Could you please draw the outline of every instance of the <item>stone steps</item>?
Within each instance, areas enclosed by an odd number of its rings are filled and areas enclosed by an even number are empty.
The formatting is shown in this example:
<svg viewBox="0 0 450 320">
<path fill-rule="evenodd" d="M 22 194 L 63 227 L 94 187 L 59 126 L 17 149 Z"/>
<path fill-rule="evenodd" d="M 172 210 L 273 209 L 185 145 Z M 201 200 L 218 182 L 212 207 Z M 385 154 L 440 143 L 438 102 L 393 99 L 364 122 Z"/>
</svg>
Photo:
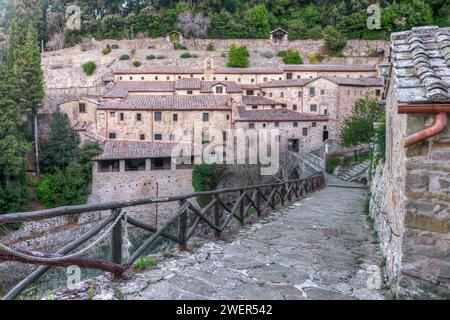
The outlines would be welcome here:
<svg viewBox="0 0 450 320">
<path fill-rule="evenodd" d="M 366 173 L 369 169 L 371 164 L 371 160 L 366 160 L 362 162 L 350 167 L 346 168 L 341 168 L 337 176 L 342 180 L 347 181 L 357 181 L 361 178 L 366 175 Z"/>
</svg>

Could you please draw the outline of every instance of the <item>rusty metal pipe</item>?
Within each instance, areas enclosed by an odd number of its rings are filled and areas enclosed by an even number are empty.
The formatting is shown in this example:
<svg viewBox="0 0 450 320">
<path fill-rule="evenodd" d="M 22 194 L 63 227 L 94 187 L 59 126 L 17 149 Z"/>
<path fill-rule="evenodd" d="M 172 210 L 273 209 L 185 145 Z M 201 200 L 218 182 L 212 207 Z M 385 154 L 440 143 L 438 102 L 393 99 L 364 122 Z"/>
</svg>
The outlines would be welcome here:
<svg viewBox="0 0 450 320">
<path fill-rule="evenodd" d="M 437 135 L 441 133 L 447 128 L 448 124 L 448 117 L 446 112 L 439 112 L 436 117 L 436 121 L 434 125 L 421 131 L 411 135 L 405 139 L 405 148 L 424 140 Z"/>
<path fill-rule="evenodd" d="M 421 104 L 423 105 L 417 104 L 419 105 L 399 105 L 398 108 L 398 113 L 401 114 L 409 114 L 413 113 L 422 114 L 435 114 L 439 113 L 444 112 L 450 113 L 450 105 L 441 105 L 437 104 L 425 105 Z"/>
</svg>

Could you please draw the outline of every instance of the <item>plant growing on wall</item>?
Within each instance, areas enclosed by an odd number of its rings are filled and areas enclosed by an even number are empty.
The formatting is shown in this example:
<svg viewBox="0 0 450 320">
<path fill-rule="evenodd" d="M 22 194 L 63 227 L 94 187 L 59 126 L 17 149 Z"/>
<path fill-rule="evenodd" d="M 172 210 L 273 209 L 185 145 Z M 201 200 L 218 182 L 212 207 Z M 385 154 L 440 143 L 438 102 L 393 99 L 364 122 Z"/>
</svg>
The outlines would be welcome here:
<svg viewBox="0 0 450 320">
<path fill-rule="evenodd" d="M 286 64 L 303 64 L 303 60 L 298 51 L 294 50 L 288 50 L 284 56 L 283 57 L 283 62 Z"/>
<path fill-rule="evenodd" d="M 96 66 L 95 62 L 91 61 L 88 61 L 82 65 L 83 71 L 84 71 L 86 75 L 91 76 L 94 72 L 96 68 Z"/>
<path fill-rule="evenodd" d="M 196 192 L 199 192 L 211 190 L 215 190 L 223 177 L 225 169 L 224 165 L 210 164 L 199 164 L 194 167 L 192 175 L 192 184 Z M 209 203 L 212 197 L 204 196 L 206 197 L 198 197 L 198 201 L 199 205 L 203 207 Z"/>
<path fill-rule="evenodd" d="M 237 46 L 233 44 L 232 44 L 229 49 L 228 62 L 228 66 L 231 67 L 244 67 L 244 68 L 249 66 L 249 53 L 246 47 L 247 46 Z"/>
</svg>

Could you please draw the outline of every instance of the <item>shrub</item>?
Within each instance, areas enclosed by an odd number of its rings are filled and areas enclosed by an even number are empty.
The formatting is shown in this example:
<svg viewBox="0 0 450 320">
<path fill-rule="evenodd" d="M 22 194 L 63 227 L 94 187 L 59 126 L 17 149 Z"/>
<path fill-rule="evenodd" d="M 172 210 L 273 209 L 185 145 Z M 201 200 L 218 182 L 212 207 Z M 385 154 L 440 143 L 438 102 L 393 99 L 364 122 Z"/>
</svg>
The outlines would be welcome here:
<svg viewBox="0 0 450 320">
<path fill-rule="evenodd" d="M 147 268 L 148 267 L 156 266 L 157 264 L 157 260 L 153 257 L 141 257 L 136 261 L 135 268 L 137 270 L 142 270 Z"/>
<path fill-rule="evenodd" d="M 180 58 L 191 58 L 192 57 L 190 53 L 184 53 L 180 55 Z"/>
<path fill-rule="evenodd" d="M 330 26 L 327 26 L 324 30 L 323 35 L 325 42 L 326 45 L 328 49 L 335 53 L 340 51 L 346 46 L 347 40 L 345 36 L 340 32 L 334 28 Z"/>
<path fill-rule="evenodd" d="M 112 44 L 111 47 L 111 49 L 119 49 L 119 45 L 117 44 Z"/>
<path fill-rule="evenodd" d="M 174 45 L 174 49 L 177 50 L 187 50 L 187 47 L 181 43 L 175 43 Z"/>
<path fill-rule="evenodd" d="M 308 57 L 310 61 L 310 63 L 315 64 L 322 61 L 324 58 L 321 54 L 317 52 L 317 53 L 312 54 Z"/>
<path fill-rule="evenodd" d="M 215 48 L 213 43 L 209 43 L 207 47 L 207 51 L 215 51 Z"/>
<path fill-rule="evenodd" d="M 145 58 L 148 60 L 151 60 L 156 59 L 156 56 L 154 55 L 149 55 Z"/>
<path fill-rule="evenodd" d="M 240 67 L 244 68 L 249 66 L 249 53 L 246 47 L 244 46 L 237 46 L 233 44 L 230 47 L 228 61 L 228 66 L 231 67 Z"/>
<path fill-rule="evenodd" d="M 260 55 L 261 56 L 265 58 L 266 58 L 270 59 L 274 57 L 274 53 L 271 51 L 263 51 L 265 52 L 261 52 Z"/>
<path fill-rule="evenodd" d="M 342 165 L 341 159 L 338 157 L 333 157 L 327 161 L 326 166 L 326 172 L 330 174 L 331 174 L 334 172 L 335 168 L 341 165 Z"/>
<path fill-rule="evenodd" d="M 119 60 L 129 60 L 130 58 L 130 56 L 125 54 L 125 55 L 120 56 Z"/>
<path fill-rule="evenodd" d="M 138 60 L 134 60 L 132 63 L 133 66 L 136 67 L 140 67 L 141 66 L 141 62 Z"/>
<path fill-rule="evenodd" d="M 319 26 L 315 26 L 308 31 L 307 36 L 308 39 L 312 39 L 317 40 L 322 38 L 323 36 L 323 32 L 321 27 Z"/>
<path fill-rule="evenodd" d="M 303 64 L 303 60 L 298 51 L 290 50 L 289 49 L 283 57 L 283 62 L 286 64 Z"/>
<path fill-rule="evenodd" d="M 277 54 L 278 57 L 284 57 L 286 55 L 287 51 L 281 50 L 283 51 L 279 51 Z"/>
<path fill-rule="evenodd" d="M 92 61 L 88 61 L 82 65 L 82 67 L 86 75 L 91 76 L 94 72 L 96 68 L 96 66 L 95 62 Z"/>
<path fill-rule="evenodd" d="M 102 51 L 103 54 L 106 55 L 110 53 L 111 52 L 111 48 L 108 44 L 107 47 L 105 47 Z"/>
<path fill-rule="evenodd" d="M 196 192 L 207 191 L 216 189 L 219 183 L 223 176 L 225 168 L 223 165 L 211 164 L 199 164 L 194 167 L 192 175 L 192 184 Z M 205 196 L 203 197 L 198 197 L 198 201 L 199 205 L 203 207 L 209 203 L 211 197 Z"/>
<path fill-rule="evenodd" d="M 87 180 L 86 167 L 82 165 L 74 163 L 71 163 L 66 169 L 64 173 L 59 169 L 56 170 L 52 173 L 44 175 L 38 184 L 37 193 L 39 199 L 47 208 L 51 208 L 64 205 L 73 205 L 86 203 L 87 197 L 87 188 L 89 181 Z"/>
</svg>

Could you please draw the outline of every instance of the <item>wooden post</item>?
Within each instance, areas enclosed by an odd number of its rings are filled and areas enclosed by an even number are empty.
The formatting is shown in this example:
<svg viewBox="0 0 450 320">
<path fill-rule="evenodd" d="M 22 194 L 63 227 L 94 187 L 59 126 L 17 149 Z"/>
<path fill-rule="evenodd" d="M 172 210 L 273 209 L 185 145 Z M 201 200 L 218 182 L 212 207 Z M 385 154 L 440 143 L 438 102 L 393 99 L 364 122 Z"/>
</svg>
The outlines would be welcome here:
<svg viewBox="0 0 450 320">
<path fill-rule="evenodd" d="M 214 204 L 213 221 L 215 226 L 220 227 L 220 205 L 219 201 L 218 201 Z M 220 231 L 218 230 L 214 230 L 215 236 L 216 238 L 220 238 Z M 219 197 L 219 195 L 214 195 L 214 198 L 218 200 Z"/>
<path fill-rule="evenodd" d="M 260 192 L 261 192 L 260 188 L 256 188 L 256 191 L 255 204 L 257 207 L 257 216 L 260 217 L 261 215 L 261 211 L 260 200 L 261 196 L 260 198 Z"/>
<path fill-rule="evenodd" d="M 183 251 L 187 249 L 187 231 L 188 213 L 186 209 L 180 216 L 179 225 L 179 239 L 180 241 L 179 246 L 179 250 Z M 181 208 L 184 204 L 184 200 L 180 200 L 182 201 L 179 201 L 179 205 Z"/>
<path fill-rule="evenodd" d="M 111 254 L 111 258 L 112 262 L 119 264 L 122 264 L 122 220 L 119 220 L 112 230 L 112 237 Z M 120 215 L 121 211 L 121 209 L 111 209 L 111 212 L 114 216 L 116 220 L 119 215 Z M 122 274 L 120 273 L 114 273 L 114 278 L 116 279 L 120 278 Z"/>
<path fill-rule="evenodd" d="M 241 202 L 239 212 L 239 216 L 241 221 L 240 222 L 241 226 L 245 225 L 245 211 L 244 213 L 245 207 L 245 198 L 243 198 Z M 246 191 L 240 190 L 239 193 L 240 198 L 244 193 Z"/>
<path fill-rule="evenodd" d="M 273 195 L 273 196 L 271 200 L 271 206 L 274 210 L 276 205 L 276 204 L 275 200 L 277 195 L 276 192 Z M 270 193 L 272 193 L 276 187 L 275 188 L 272 184 L 271 191 Z"/>
</svg>

